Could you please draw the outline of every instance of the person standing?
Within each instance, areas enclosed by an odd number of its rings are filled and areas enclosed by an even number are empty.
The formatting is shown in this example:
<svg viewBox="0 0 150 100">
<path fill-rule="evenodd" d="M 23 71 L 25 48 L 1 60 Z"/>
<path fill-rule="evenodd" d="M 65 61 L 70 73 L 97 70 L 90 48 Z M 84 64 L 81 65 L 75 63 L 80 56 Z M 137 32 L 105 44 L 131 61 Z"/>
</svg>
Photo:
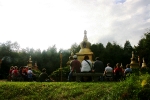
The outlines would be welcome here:
<svg viewBox="0 0 150 100">
<path fill-rule="evenodd" d="M 28 81 L 33 81 L 33 72 L 29 66 L 28 72 L 27 70 Z"/>
<path fill-rule="evenodd" d="M 28 81 L 27 70 L 27 69 L 25 65 L 22 70 L 23 79 L 24 81 Z"/>
<path fill-rule="evenodd" d="M 11 81 L 12 81 L 12 71 L 15 69 L 13 68 L 15 67 L 11 66 L 9 71 L 9 75 L 8 80 Z"/>
<path fill-rule="evenodd" d="M 71 55 L 69 58 L 70 63 L 69 61 L 70 65 L 69 64 L 70 68 L 70 72 L 72 70 L 71 65 L 72 60 L 73 62 L 73 57 Z"/>
<path fill-rule="evenodd" d="M 15 66 L 13 72 L 12 70 L 13 81 L 17 81 L 19 74 L 18 68 L 19 67 Z"/>
<path fill-rule="evenodd" d="M 68 76 L 68 81 L 71 81 L 72 75 L 73 72 L 80 73 L 81 72 L 80 67 L 81 69 L 81 65 L 80 61 L 77 60 L 77 55 L 74 55 L 73 58 L 74 60 L 71 61 L 70 66 L 70 72 Z"/>
</svg>

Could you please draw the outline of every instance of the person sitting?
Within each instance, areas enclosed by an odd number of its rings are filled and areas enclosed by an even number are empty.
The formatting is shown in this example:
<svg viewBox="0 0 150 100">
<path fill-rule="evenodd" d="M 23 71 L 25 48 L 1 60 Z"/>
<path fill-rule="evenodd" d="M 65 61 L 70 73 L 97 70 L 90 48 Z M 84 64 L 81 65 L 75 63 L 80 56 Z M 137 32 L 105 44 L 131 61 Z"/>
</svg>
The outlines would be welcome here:
<svg viewBox="0 0 150 100">
<path fill-rule="evenodd" d="M 89 57 L 87 55 L 83 58 L 85 59 L 81 62 L 81 72 L 83 73 L 87 73 L 92 71 L 92 63 L 90 59 L 89 61 Z M 81 81 L 92 81 L 92 78 L 90 77 L 83 77 L 82 76 Z"/>
<path fill-rule="evenodd" d="M 104 66 L 102 60 L 101 62 L 99 57 L 96 57 L 95 61 L 96 60 L 94 63 L 92 72 L 99 73 L 103 73 L 104 69 Z M 102 80 L 101 81 L 103 80 L 103 76 L 98 76 L 98 80 Z"/>
<path fill-rule="evenodd" d="M 131 76 L 129 75 L 132 73 L 132 69 L 131 69 L 129 64 L 126 65 L 126 70 L 125 68 L 124 73 L 125 77 Z"/>
<path fill-rule="evenodd" d="M 122 68 L 120 68 L 120 64 L 118 63 L 117 62 L 116 67 L 114 70 L 115 79 L 116 81 L 120 81 L 123 75 L 122 70 Z"/>
<path fill-rule="evenodd" d="M 74 61 L 73 59 L 70 63 L 70 72 L 68 76 L 68 81 L 71 81 L 72 77 L 72 74 L 75 73 L 80 73 L 81 71 L 81 64 L 79 60 L 77 59 L 77 55 L 74 55 L 73 57 Z M 78 81 L 79 81 L 79 80 L 78 79 Z"/>
<path fill-rule="evenodd" d="M 49 79 L 47 72 L 46 74 L 46 69 L 44 68 L 43 67 L 42 72 L 39 76 L 40 83 L 41 82 L 46 82 L 50 81 L 50 77 Z"/>
<path fill-rule="evenodd" d="M 86 55 L 84 58 L 84 59 L 81 63 L 81 72 L 91 72 L 92 64 L 91 60 L 88 59 L 90 58 Z"/>
<path fill-rule="evenodd" d="M 114 68 L 110 67 L 110 62 L 109 64 L 108 62 L 107 67 L 105 67 L 105 69 L 104 73 L 105 79 L 109 80 L 109 81 L 113 79 L 113 69 Z"/>
</svg>

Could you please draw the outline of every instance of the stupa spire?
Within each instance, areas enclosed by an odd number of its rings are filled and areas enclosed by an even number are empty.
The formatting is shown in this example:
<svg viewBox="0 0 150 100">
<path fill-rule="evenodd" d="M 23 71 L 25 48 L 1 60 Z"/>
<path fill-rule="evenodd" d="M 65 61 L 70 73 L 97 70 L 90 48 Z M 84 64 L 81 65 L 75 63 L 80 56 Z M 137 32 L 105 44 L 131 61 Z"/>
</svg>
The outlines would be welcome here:
<svg viewBox="0 0 150 100">
<path fill-rule="evenodd" d="M 134 51 L 132 51 L 132 58 L 136 58 L 134 56 Z"/>
<path fill-rule="evenodd" d="M 30 55 L 29 60 L 29 62 L 32 62 L 31 57 Z"/>
<path fill-rule="evenodd" d="M 30 67 L 32 67 L 32 62 L 31 57 L 30 55 L 27 66 Z"/>
<path fill-rule="evenodd" d="M 84 33 L 84 37 L 83 40 L 80 44 L 81 49 L 86 48 L 90 48 L 91 44 L 92 43 L 88 42 L 87 35 L 87 31 L 85 29 Z"/>
<path fill-rule="evenodd" d="M 91 44 L 88 40 L 87 36 L 87 32 L 88 31 L 84 30 L 84 35 L 83 40 L 80 44 L 80 48 L 81 48 L 79 52 L 77 54 L 76 52 L 77 58 L 80 62 L 82 62 L 85 55 L 88 55 L 90 60 L 92 61 L 93 52 L 91 52 L 90 48 Z"/>
<path fill-rule="evenodd" d="M 143 59 L 142 68 L 147 67 L 146 62 L 145 64 L 144 56 Z"/>
<path fill-rule="evenodd" d="M 144 56 L 143 58 L 143 63 L 145 63 Z"/>
<path fill-rule="evenodd" d="M 136 61 L 135 55 L 133 50 L 132 52 L 132 56 L 130 66 L 132 68 L 139 68 L 139 65 Z"/>
<path fill-rule="evenodd" d="M 135 63 L 135 59 L 134 52 L 133 50 L 132 53 L 131 63 Z"/>
<path fill-rule="evenodd" d="M 84 36 L 83 41 L 88 41 L 87 36 L 87 34 L 86 36 L 87 32 L 88 31 L 84 30 Z"/>
</svg>

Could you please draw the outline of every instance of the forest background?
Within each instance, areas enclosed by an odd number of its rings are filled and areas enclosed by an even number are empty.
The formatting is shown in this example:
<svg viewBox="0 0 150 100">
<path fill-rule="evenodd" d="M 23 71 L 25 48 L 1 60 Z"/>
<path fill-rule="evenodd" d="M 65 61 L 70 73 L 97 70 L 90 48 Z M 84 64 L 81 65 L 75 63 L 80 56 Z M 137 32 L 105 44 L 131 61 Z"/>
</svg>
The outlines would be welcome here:
<svg viewBox="0 0 150 100">
<path fill-rule="evenodd" d="M 32 57 L 33 65 L 35 64 L 33 63 L 37 63 L 39 71 L 40 70 L 43 68 L 46 68 L 49 75 L 53 72 L 60 68 L 60 53 L 62 53 L 62 67 L 66 67 L 68 65 L 66 64 L 69 59 L 70 54 L 71 56 L 71 52 L 72 50 L 74 54 L 80 51 L 80 47 L 81 46 L 75 43 L 67 50 L 62 50 L 64 49 L 57 50 L 56 46 L 54 45 L 47 48 L 49 49 L 41 51 L 40 49 L 34 50 L 33 48 L 29 48 L 21 49 L 18 43 L 16 42 L 12 43 L 11 41 L 7 41 L 6 43 L 0 43 L 0 63 L 1 61 L 0 70 L 0 78 L 7 78 L 9 71 L 10 67 L 12 66 L 16 66 L 20 67 L 23 66 L 27 66 L 27 61 L 28 61 L 30 56 Z M 137 45 L 137 46 L 132 47 L 129 40 L 126 40 L 123 47 L 117 44 L 117 42 L 112 42 L 114 43 L 108 42 L 106 46 L 105 46 L 101 43 L 92 44 L 90 48 L 93 53 L 93 61 L 95 61 L 95 57 L 99 57 L 102 62 L 103 60 L 104 65 L 106 66 L 107 63 L 110 63 L 112 68 L 113 67 L 114 67 L 116 63 L 122 63 L 122 64 L 125 68 L 125 65 L 130 63 L 131 62 L 130 58 L 132 57 L 132 51 L 134 51 L 137 62 L 138 60 L 138 55 L 140 58 L 140 63 L 139 61 L 140 67 L 143 61 L 143 57 L 147 65 L 147 67 L 150 67 L 150 31 L 149 31 L 145 33 L 144 33 L 143 37 L 140 39 Z"/>
</svg>

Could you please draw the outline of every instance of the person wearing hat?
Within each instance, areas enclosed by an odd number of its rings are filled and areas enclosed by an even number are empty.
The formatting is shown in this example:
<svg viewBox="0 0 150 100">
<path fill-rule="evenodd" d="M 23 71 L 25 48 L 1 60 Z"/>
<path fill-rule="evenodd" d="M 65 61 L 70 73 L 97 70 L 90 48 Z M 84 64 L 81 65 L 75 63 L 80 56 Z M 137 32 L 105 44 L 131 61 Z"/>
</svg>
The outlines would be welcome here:
<svg viewBox="0 0 150 100">
<path fill-rule="evenodd" d="M 73 59 L 70 64 L 71 69 L 70 67 L 70 72 L 68 76 L 68 81 L 71 81 L 72 75 L 73 72 L 80 73 L 81 72 L 80 67 L 81 69 L 81 65 L 80 61 L 77 60 L 77 55 L 74 55 L 73 57 L 74 61 Z"/>
</svg>

